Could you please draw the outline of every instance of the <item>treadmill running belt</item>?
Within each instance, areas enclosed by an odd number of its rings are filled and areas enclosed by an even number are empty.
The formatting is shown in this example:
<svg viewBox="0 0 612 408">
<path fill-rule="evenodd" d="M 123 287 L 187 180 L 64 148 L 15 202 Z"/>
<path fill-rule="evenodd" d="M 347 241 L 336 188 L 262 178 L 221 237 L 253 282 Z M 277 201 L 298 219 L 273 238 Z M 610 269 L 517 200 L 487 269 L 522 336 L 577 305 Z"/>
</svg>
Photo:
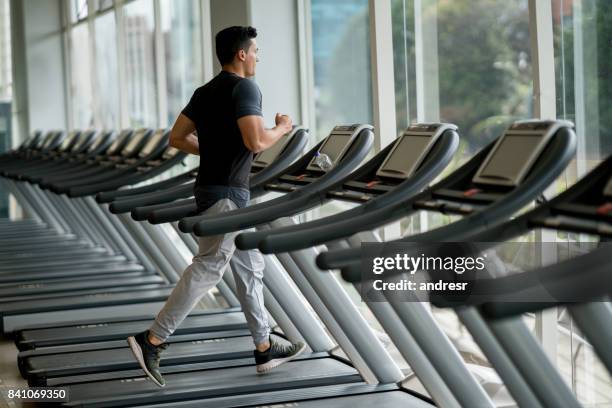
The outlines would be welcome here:
<svg viewBox="0 0 612 408">
<path fill-rule="evenodd" d="M 66 406 L 94 407 L 121 406 L 156 402 L 160 403 L 198 398 L 280 390 L 354 382 L 360 382 L 361 378 L 355 369 L 331 357 L 311 360 L 288 362 L 266 375 L 257 375 L 254 366 L 236 367 L 165 375 L 166 384 L 165 388 L 160 388 L 145 377 L 134 379 L 123 379 L 80 384 L 76 384 L 68 387 L 70 399 Z"/>
<path fill-rule="evenodd" d="M 25 371 L 30 375 L 43 377 L 75 375 L 86 373 L 103 372 L 138 368 L 139 366 L 126 342 L 125 347 L 101 350 L 94 350 L 29 357 L 23 361 Z M 254 348 L 251 335 L 242 337 L 222 338 L 192 341 L 173 344 L 163 353 L 162 366 L 177 364 L 252 357 Z M 287 344 L 283 339 L 275 336 L 274 338 L 282 344 Z"/>
<path fill-rule="evenodd" d="M 148 319 L 134 322 L 105 323 L 77 326 L 28 330 L 23 331 L 19 340 L 20 348 L 39 347 L 48 346 L 52 344 L 65 344 L 124 339 L 129 335 L 143 331 L 149 328 L 154 319 Z M 194 316 L 188 316 L 174 333 L 174 335 L 198 332 L 241 329 L 246 328 L 246 320 L 242 312 L 229 312 Z"/>
</svg>

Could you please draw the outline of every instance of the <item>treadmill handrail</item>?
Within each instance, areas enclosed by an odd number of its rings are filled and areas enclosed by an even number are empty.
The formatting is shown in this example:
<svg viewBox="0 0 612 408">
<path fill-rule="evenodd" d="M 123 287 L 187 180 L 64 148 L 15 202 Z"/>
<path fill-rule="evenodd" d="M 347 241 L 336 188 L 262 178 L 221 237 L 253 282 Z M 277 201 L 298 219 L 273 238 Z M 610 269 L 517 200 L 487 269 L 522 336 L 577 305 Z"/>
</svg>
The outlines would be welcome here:
<svg viewBox="0 0 612 408">
<path fill-rule="evenodd" d="M 155 192 L 187 182 L 194 178 L 193 173 L 198 170 L 195 168 L 171 178 L 136 188 L 112 191 L 102 192 L 96 195 L 96 201 L 99 203 L 109 203 L 113 201 L 126 200 L 134 198 L 138 195 L 148 193 Z"/>
<path fill-rule="evenodd" d="M 248 249 L 257 247 L 265 253 L 285 252 L 322 244 L 329 241 L 352 235 L 364 230 L 361 225 L 351 224 L 347 229 L 345 224 L 340 228 L 336 227 L 337 223 L 356 219 L 366 215 L 371 211 L 382 210 L 396 203 L 403 202 L 419 192 L 445 168 L 451 160 L 459 144 L 459 135 L 454 131 L 449 130 L 442 135 L 428 156 L 414 174 L 391 191 L 373 199 L 360 206 L 333 215 L 308 222 L 274 229 L 239 234 L 236 239 L 236 246 L 241 249 Z"/>
<path fill-rule="evenodd" d="M 197 222 L 193 229 L 197 236 L 211 235 L 244 229 L 284 216 L 308 209 L 324 200 L 327 189 L 334 186 L 360 164 L 367 154 L 373 143 L 373 131 L 369 128 L 361 130 L 347 152 L 337 164 L 331 170 L 314 182 L 298 190 L 272 200 L 252 206 L 222 214 L 222 216 L 206 216 L 197 217 Z M 187 229 L 183 219 L 179 225 L 183 233 Z"/>
<path fill-rule="evenodd" d="M 162 191 L 134 197 L 128 202 L 115 203 L 114 210 L 125 212 L 132 211 L 132 215 L 138 220 L 145 220 L 149 215 L 145 209 L 140 209 L 136 207 L 150 207 L 157 204 L 168 203 L 175 200 L 183 198 L 191 197 L 195 185 L 195 181 L 185 185 L 181 188 Z M 297 127 L 290 141 L 274 162 L 250 178 L 251 194 L 260 187 L 259 185 L 278 175 L 285 167 L 295 160 L 307 142 L 307 132 L 301 127 Z M 165 209 L 168 207 L 159 207 L 159 209 Z M 154 211 L 149 208 L 149 212 Z"/>
<path fill-rule="evenodd" d="M 551 307 L 564 304 L 562 301 L 538 302 L 507 300 L 519 293 L 527 299 L 553 293 L 561 299 L 569 299 L 577 293 L 587 301 L 595 301 L 608 295 L 612 294 L 612 281 L 609 276 L 612 254 L 607 246 L 602 246 L 586 254 L 577 256 L 559 263 L 512 275 L 495 278 L 480 279 L 476 282 L 480 293 L 486 293 L 488 297 L 494 297 L 496 301 L 477 301 L 478 297 L 468 297 L 459 303 L 446 298 L 440 293 L 432 294 L 431 303 L 439 307 L 481 306 L 485 315 L 492 318 L 502 318 L 514 316 L 542 309 L 543 307 Z"/>
<path fill-rule="evenodd" d="M 126 213 L 141 208 L 145 208 L 162 204 L 166 204 L 176 200 L 189 197 L 192 195 L 194 183 L 193 181 L 187 181 L 189 182 L 177 185 L 170 185 L 169 188 L 159 190 L 127 197 L 113 201 L 110 205 L 110 211 L 115 214 Z"/>
<path fill-rule="evenodd" d="M 448 225 L 429 231 L 399 239 L 391 242 L 437 242 L 460 241 L 476 231 L 481 231 L 502 222 L 532 200 L 561 174 L 575 153 L 576 147 L 576 137 L 574 132 L 567 128 L 562 128 L 547 147 L 543 156 L 522 183 L 504 198 L 488 206 L 485 211 L 480 211 Z M 351 248 L 323 253 L 317 257 L 317 264 L 324 269 L 346 267 L 345 275 L 360 275 L 358 264 L 360 248 Z"/>
</svg>

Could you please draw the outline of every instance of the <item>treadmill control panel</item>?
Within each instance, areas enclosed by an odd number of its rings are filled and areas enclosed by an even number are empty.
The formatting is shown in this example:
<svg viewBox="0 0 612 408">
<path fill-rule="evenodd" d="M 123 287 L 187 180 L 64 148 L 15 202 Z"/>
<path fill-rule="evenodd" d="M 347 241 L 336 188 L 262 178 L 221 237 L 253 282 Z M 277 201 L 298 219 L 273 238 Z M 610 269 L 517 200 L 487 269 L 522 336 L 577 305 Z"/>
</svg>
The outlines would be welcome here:
<svg viewBox="0 0 612 408">
<path fill-rule="evenodd" d="M 612 198 L 612 176 L 606 185 L 603 193 L 605 197 Z"/>
<path fill-rule="evenodd" d="M 533 166 L 553 135 L 562 128 L 573 128 L 573 123 L 565 121 L 550 121 L 532 120 L 517 122 L 510 126 L 497 142 L 478 170 L 473 180 L 474 183 L 488 185 L 514 187 L 520 184 Z"/>
<path fill-rule="evenodd" d="M 376 173 L 376 176 L 394 178 L 403 180 L 411 176 L 416 170 L 427 156 L 438 139 L 445 131 L 450 130 L 457 131 L 457 126 L 453 124 L 443 123 L 416 123 L 407 128 L 401 136 L 399 137 L 394 146 Z"/>
<path fill-rule="evenodd" d="M 254 157 L 252 162 L 252 166 L 258 168 L 264 168 L 274 162 L 283 151 L 289 142 L 292 138 L 298 131 L 304 128 L 300 126 L 294 126 L 292 130 L 288 133 L 282 136 L 275 144 L 271 146 L 267 149 L 259 153 Z"/>
<path fill-rule="evenodd" d="M 319 154 L 326 154 L 330 159 L 332 163 L 332 167 L 335 166 L 342 157 L 349 149 L 353 141 L 362 130 L 368 129 L 372 130 L 373 129 L 371 125 L 361 124 L 363 125 L 352 125 L 336 126 L 322 144 L 319 150 Z M 307 170 L 318 172 L 326 172 L 330 169 L 322 169 L 316 162 L 316 157 L 313 157 L 307 166 Z"/>
</svg>

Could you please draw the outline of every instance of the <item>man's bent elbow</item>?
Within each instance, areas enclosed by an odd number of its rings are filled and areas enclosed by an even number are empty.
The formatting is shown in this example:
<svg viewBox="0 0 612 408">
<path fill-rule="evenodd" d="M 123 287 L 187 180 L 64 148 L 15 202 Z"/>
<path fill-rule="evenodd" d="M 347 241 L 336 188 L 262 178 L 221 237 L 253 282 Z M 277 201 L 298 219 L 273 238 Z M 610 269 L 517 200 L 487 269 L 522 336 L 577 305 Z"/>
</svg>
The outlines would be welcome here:
<svg viewBox="0 0 612 408">
<path fill-rule="evenodd" d="M 255 154 L 260 152 L 264 150 L 264 146 L 259 142 L 253 141 L 245 141 L 245 147 L 250 151 Z"/>
</svg>

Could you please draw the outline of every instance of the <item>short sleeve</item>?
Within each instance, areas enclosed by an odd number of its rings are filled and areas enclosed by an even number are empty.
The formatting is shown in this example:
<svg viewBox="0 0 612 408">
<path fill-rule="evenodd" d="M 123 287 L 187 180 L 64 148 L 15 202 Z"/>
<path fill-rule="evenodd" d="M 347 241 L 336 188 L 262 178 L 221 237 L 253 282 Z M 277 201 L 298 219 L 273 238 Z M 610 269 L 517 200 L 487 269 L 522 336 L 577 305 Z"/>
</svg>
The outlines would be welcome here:
<svg viewBox="0 0 612 408">
<path fill-rule="evenodd" d="M 192 96 L 190 100 L 181 113 L 186 116 L 190 119 L 195 122 L 195 118 L 197 117 L 197 114 L 199 102 L 199 90 L 196 90 Z"/>
<path fill-rule="evenodd" d="M 236 119 L 250 115 L 263 116 L 262 109 L 262 96 L 258 87 L 254 81 L 247 79 L 243 79 L 234 87 L 232 96 L 233 98 L 235 109 Z"/>
</svg>

